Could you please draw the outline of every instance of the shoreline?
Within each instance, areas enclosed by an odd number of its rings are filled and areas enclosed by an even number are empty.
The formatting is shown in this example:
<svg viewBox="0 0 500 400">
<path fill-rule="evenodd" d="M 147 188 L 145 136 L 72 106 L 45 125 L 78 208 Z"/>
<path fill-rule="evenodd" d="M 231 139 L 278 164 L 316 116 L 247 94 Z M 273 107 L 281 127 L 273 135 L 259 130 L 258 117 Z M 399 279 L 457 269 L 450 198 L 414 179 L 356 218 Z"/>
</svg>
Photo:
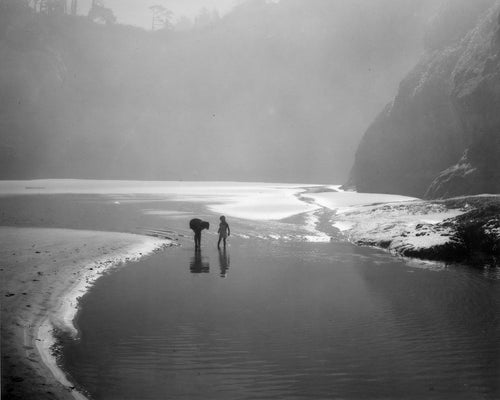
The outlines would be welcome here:
<svg viewBox="0 0 500 400">
<path fill-rule="evenodd" d="M 473 266 L 499 266 L 500 254 L 500 195 L 477 195 L 441 200 L 419 200 L 400 202 L 358 205 L 337 210 L 333 224 L 349 242 L 359 246 L 370 246 L 388 250 L 391 254 L 409 259 L 443 263 L 460 263 Z"/>
<path fill-rule="evenodd" d="M 87 399 L 82 393 L 78 392 L 57 364 L 52 346 L 56 343 L 53 332 L 56 328 L 76 336 L 77 332 L 72 322 L 78 310 L 78 300 L 101 275 L 125 263 L 135 261 L 144 256 L 172 244 L 169 240 L 127 233 L 48 228 L 0 227 L 0 234 L 2 263 L 1 270 L 3 283 L 2 288 L 2 397 L 8 399 L 34 398 L 41 399 Z"/>
<path fill-rule="evenodd" d="M 123 232 L 136 232 L 139 226 L 148 226 L 159 230 L 161 219 L 149 210 L 137 209 L 120 196 L 109 196 L 96 205 L 78 201 L 73 196 L 61 201 L 41 196 L 3 197 L 3 223 L 10 226 L 0 226 L 0 273 L 2 277 L 2 396 L 6 399 L 86 399 L 74 387 L 57 365 L 52 346 L 55 342 L 52 332 L 55 328 L 76 336 L 77 332 L 72 322 L 77 312 L 78 300 L 101 275 L 126 262 L 130 262 L 173 243 L 169 240 Z M 458 251 L 469 245 L 463 241 L 469 237 L 482 239 L 477 243 L 470 243 L 479 249 L 499 253 L 500 233 L 500 195 L 474 196 L 436 201 L 428 201 L 398 196 L 336 192 L 336 187 L 323 187 L 292 194 L 286 186 L 287 196 L 305 202 L 311 207 L 329 210 L 321 219 L 309 211 L 306 226 L 316 232 L 319 224 L 327 228 L 315 239 L 328 242 L 332 227 L 334 236 L 355 244 L 383 248 L 395 255 L 414 260 L 456 262 L 442 258 L 450 254 L 454 257 L 464 255 Z M 223 197 L 226 202 L 235 206 L 235 199 Z M 245 205 L 253 208 L 260 203 L 252 201 Z M 275 211 L 277 203 L 271 202 L 271 211 Z M 189 201 L 201 201 L 189 196 Z M 67 228 L 81 228 L 86 230 L 62 229 Z"/>
</svg>

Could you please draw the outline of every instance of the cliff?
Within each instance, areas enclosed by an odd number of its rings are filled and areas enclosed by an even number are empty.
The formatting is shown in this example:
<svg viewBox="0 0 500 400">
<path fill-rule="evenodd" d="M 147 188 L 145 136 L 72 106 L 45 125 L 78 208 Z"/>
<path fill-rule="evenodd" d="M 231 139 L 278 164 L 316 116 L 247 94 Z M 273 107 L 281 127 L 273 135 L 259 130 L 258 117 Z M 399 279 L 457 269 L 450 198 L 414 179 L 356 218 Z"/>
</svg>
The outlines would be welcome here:
<svg viewBox="0 0 500 400">
<path fill-rule="evenodd" d="M 393 102 L 384 109 L 366 131 L 357 150 L 348 186 L 354 186 L 358 191 L 395 193 L 419 197 L 438 198 L 500 192 L 500 94 L 500 1 L 451 1 L 444 6 L 430 27 L 426 39 L 426 51 L 419 63 L 400 84 L 399 91 Z"/>
</svg>

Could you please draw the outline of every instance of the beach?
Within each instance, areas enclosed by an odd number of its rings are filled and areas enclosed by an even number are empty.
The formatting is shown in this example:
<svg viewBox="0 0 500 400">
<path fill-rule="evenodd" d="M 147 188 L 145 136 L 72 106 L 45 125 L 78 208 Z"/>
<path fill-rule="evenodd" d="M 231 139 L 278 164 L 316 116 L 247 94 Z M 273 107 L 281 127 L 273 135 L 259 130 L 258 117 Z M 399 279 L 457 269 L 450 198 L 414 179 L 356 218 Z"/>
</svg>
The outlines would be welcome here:
<svg viewBox="0 0 500 400">
<path fill-rule="evenodd" d="M 236 199 L 247 199 L 249 194 L 257 195 L 261 203 L 280 204 L 265 213 L 257 213 L 257 218 L 280 217 L 312 209 L 292 196 L 298 189 L 279 190 L 272 185 L 241 185 L 235 189 L 228 183 L 215 184 L 171 182 L 131 182 L 76 180 L 37 180 L 33 181 L 3 181 L 0 186 L 1 217 L 0 222 L 0 235 L 2 318 L 1 340 L 2 346 L 2 398 L 17 399 L 80 399 L 85 397 L 75 389 L 56 363 L 54 328 L 76 336 L 77 331 L 73 325 L 73 319 L 77 312 L 78 300 L 98 277 L 115 267 L 139 259 L 154 251 L 173 244 L 179 236 L 179 228 L 174 240 L 156 234 L 145 227 L 153 228 L 161 226 L 162 215 L 151 209 L 146 210 L 137 206 L 134 197 L 144 198 L 153 205 L 160 199 L 182 197 L 197 201 L 222 197 L 237 210 L 239 205 Z M 190 210 L 177 212 L 183 223 L 196 209 L 192 204 Z M 259 209 L 253 203 L 243 209 Z M 290 208 L 283 215 L 283 203 Z M 221 207 L 217 200 L 213 207 Z M 281 197 L 277 202 L 274 196 Z"/>
<path fill-rule="evenodd" d="M 497 203 L 497 199 L 477 197 L 444 202 L 430 202 L 399 196 L 342 192 L 338 186 L 228 183 L 130 182 L 76 181 L 49 180 L 5 182 L 0 185 L 1 224 L 0 233 L 2 320 L 2 397 L 10 399 L 84 399 L 57 365 L 54 329 L 75 336 L 79 334 L 73 324 L 80 298 L 99 277 L 116 267 L 145 259 L 147 255 L 175 243 L 180 243 L 189 251 L 192 238 L 187 223 L 195 215 L 213 221 L 222 212 L 232 220 L 232 243 L 241 245 L 241 249 L 252 243 L 260 245 L 272 243 L 289 246 L 291 251 L 302 243 L 351 243 L 385 248 L 395 255 L 428 259 L 430 253 L 437 260 L 443 260 L 450 245 L 461 245 L 456 239 L 457 229 L 465 223 L 459 219 L 478 209 L 487 201 Z M 486 214 L 487 232 L 497 244 L 498 220 Z M 204 233 L 203 246 L 217 239 L 213 229 Z M 327 260 L 335 260 L 335 252 Z"/>
<path fill-rule="evenodd" d="M 51 332 L 54 327 L 75 332 L 71 322 L 76 311 L 77 299 L 97 277 L 121 263 L 131 261 L 169 244 L 167 240 L 125 233 L 48 228 L 0 227 L 2 290 L 2 397 L 16 399 L 64 399 L 81 398 L 57 367 L 51 349 L 53 342 Z"/>
</svg>

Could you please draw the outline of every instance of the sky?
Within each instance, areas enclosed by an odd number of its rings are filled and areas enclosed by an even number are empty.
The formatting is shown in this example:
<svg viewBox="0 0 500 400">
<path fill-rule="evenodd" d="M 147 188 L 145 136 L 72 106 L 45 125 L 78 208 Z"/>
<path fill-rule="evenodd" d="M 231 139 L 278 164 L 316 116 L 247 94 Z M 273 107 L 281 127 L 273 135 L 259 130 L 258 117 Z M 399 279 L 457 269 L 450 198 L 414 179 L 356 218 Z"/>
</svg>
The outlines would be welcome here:
<svg viewBox="0 0 500 400">
<path fill-rule="evenodd" d="M 221 16 L 227 13 L 239 0 L 104 0 L 105 6 L 111 8 L 117 18 L 118 23 L 137 26 L 147 29 L 151 29 L 151 14 L 149 7 L 153 5 L 162 5 L 174 13 L 174 21 L 183 15 L 192 18 L 196 16 L 203 7 L 207 7 L 210 10 L 216 9 Z M 80 14 L 87 14 L 91 0 L 79 0 L 78 5 Z"/>
</svg>

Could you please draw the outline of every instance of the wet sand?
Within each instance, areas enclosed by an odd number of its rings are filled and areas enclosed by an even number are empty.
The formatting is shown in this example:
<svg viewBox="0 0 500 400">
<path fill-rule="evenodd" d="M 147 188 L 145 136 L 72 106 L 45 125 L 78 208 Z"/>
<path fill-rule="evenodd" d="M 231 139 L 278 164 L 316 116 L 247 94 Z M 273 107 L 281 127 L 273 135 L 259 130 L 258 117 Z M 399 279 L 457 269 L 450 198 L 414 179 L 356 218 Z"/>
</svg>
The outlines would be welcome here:
<svg viewBox="0 0 500 400">
<path fill-rule="evenodd" d="M 2 282 L 1 292 L 2 304 L 1 329 L 2 381 L 2 399 L 71 399 L 80 397 L 57 367 L 51 349 L 53 343 L 52 332 L 54 327 L 76 333 L 71 323 L 76 310 L 77 299 L 96 278 L 109 269 L 127 261 L 131 261 L 169 244 L 167 240 L 126 233 L 48 228 L 0 227 L 0 271 Z"/>
</svg>

